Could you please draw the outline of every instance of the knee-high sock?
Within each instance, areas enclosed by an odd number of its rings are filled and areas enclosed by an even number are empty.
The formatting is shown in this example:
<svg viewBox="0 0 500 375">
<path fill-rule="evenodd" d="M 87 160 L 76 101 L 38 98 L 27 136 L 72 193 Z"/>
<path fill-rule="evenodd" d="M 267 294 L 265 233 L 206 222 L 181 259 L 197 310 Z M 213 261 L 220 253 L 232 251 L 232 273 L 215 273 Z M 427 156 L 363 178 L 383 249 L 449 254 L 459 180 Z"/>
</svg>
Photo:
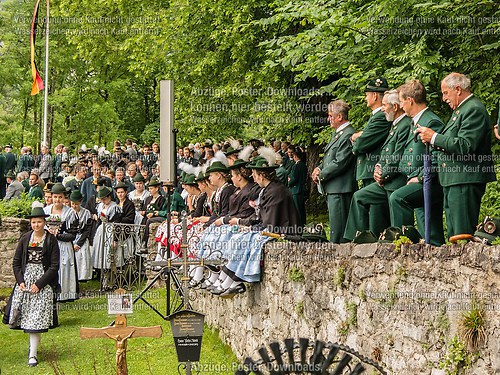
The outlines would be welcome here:
<svg viewBox="0 0 500 375">
<path fill-rule="evenodd" d="M 213 286 L 219 286 L 230 276 L 225 272 L 224 268 L 220 273 L 217 279 L 213 284 L 215 285 Z"/>
<path fill-rule="evenodd" d="M 215 272 L 212 271 L 210 277 L 208 281 L 213 284 L 216 283 L 216 282 L 219 278 L 219 273 Z"/>
<path fill-rule="evenodd" d="M 226 289 L 230 288 L 234 281 L 231 277 L 228 276 L 224 281 L 222 284 L 222 288 L 225 289 Z"/>
<path fill-rule="evenodd" d="M 233 281 L 229 288 L 233 288 L 242 283 L 242 281 L 238 281 L 234 280 Z"/>
<path fill-rule="evenodd" d="M 200 281 L 203 277 L 204 269 L 204 267 L 196 267 L 194 271 L 194 275 L 192 279 L 192 281 L 196 282 Z M 190 274 L 193 275 L 193 273 L 191 270 Z"/>
<path fill-rule="evenodd" d="M 41 338 L 41 333 L 31 333 L 29 334 L 30 340 L 30 346 L 29 357 L 36 357 L 38 348 Z"/>
</svg>

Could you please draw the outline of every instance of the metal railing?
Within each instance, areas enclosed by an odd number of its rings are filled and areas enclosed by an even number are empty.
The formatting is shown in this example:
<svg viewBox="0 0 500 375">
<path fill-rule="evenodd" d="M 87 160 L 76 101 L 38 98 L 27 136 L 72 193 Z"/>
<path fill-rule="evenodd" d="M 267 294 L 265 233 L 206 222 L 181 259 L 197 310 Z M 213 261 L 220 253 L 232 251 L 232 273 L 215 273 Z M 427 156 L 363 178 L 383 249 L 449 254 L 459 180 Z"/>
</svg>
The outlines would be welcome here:
<svg viewBox="0 0 500 375">
<path fill-rule="evenodd" d="M 145 268 L 147 249 L 143 243 L 146 226 L 144 225 L 113 223 L 108 222 L 103 224 L 103 232 L 100 249 L 101 269 L 100 281 L 101 285 L 101 290 L 110 290 L 118 288 L 122 288 L 126 290 L 130 290 L 134 287 L 139 287 L 146 279 Z"/>
</svg>

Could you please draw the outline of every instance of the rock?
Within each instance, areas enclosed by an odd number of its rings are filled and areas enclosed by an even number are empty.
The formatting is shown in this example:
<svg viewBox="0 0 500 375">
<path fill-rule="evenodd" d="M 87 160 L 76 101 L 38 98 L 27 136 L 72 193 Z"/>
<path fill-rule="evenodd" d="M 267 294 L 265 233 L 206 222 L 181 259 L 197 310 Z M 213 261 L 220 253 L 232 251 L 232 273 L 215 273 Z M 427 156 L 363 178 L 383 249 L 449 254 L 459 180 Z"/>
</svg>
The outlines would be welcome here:
<svg viewBox="0 0 500 375">
<path fill-rule="evenodd" d="M 359 244 L 353 247 L 352 256 L 358 258 L 370 258 L 374 256 L 377 251 L 377 243 L 373 244 Z"/>
</svg>

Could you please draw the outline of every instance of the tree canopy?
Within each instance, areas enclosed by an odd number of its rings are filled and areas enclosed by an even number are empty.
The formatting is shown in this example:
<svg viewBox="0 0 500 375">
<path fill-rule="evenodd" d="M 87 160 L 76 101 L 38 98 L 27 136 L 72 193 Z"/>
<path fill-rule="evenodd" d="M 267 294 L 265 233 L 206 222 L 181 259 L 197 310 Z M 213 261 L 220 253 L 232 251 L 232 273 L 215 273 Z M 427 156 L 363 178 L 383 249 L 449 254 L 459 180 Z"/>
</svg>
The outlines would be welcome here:
<svg viewBox="0 0 500 375">
<path fill-rule="evenodd" d="M 439 81 L 451 71 L 466 73 L 472 80 L 473 90 L 495 114 L 500 100 L 500 91 L 495 83 L 500 77 L 500 7 L 492 0 L 455 1 L 390 0 L 288 0 L 231 0 L 145 0 L 141 2 L 126 0 L 84 0 L 77 2 L 59 0 L 51 3 L 50 63 L 49 82 L 50 103 L 49 120 L 52 131 L 52 144 L 61 142 L 76 147 L 83 143 L 109 146 L 115 138 L 131 137 L 140 142 L 154 140 L 159 126 L 159 81 L 165 79 L 175 80 L 175 115 L 181 143 L 212 138 L 220 141 L 228 136 L 288 139 L 306 145 L 324 142 L 329 134 L 325 116 L 325 104 L 333 98 L 345 98 L 352 106 L 352 123 L 361 129 L 369 113 L 364 103 L 363 88 L 369 79 L 383 74 L 394 88 L 411 78 L 421 79 L 427 87 L 430 106 L 447 121 L 450 111 L 440 100 Z M 0 145 L 10 141 L 16 146 L 39 143 L 43 95 L 29 96 L 31 84 L 29 33 L 34 1 L 6 0 L 0 3 L 0 124 Z M 41 3 L 40 26 L 36 47 L 38 66 L 42 69 L 44 60 L 43 7 Z"/>
</svg>

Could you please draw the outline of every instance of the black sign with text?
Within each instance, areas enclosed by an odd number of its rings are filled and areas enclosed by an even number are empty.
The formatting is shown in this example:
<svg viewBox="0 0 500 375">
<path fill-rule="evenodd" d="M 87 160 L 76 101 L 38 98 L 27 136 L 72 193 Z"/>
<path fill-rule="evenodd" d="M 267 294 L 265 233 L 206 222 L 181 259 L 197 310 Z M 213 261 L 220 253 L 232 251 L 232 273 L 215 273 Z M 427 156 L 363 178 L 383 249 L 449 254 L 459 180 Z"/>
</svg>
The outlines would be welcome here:
<svg viewBox="0 0 500 375">
<path fill-rule="evenodd" d="M 189 310 L 182 310 L 169 316 L 177 354 L 179 362 L 199 362 L 200 356 L 204 324 L 204 315 L 200 313 Z"/>
</svg>

